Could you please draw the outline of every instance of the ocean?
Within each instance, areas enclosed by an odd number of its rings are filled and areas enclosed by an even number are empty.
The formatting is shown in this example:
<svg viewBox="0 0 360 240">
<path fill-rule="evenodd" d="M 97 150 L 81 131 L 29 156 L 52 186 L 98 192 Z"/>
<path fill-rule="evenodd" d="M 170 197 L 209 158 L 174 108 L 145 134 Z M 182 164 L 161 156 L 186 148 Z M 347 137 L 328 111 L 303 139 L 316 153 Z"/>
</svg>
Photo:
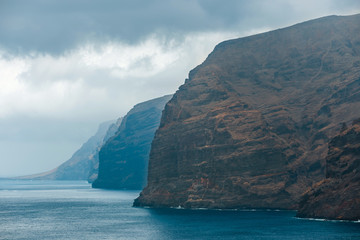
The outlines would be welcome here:
<svg viewBox="0 0 360 240">
<path fill-rule="evenodd" d="M 135 239 L 152 239 L 156 240 L 181 239 L 250 239 L 287 239 L 291 240 L 304 239 L 328 240 L 333 239 L 360 239 L 360 222 L 346 222 L 297 219 L 295 211 L 251 210 L 232 211 L 208 210 L 166 209 L 132 208 L 133 199 L 138 196 L 139 191 L 114 191 L 94 189 L 87 182 L 75 181 L 36 181 L 14 180 L 0 180 L 0 239 L 13 240 L 71 239 L 78 240 L 106 239 L 110 240 Z"/>
</svg>

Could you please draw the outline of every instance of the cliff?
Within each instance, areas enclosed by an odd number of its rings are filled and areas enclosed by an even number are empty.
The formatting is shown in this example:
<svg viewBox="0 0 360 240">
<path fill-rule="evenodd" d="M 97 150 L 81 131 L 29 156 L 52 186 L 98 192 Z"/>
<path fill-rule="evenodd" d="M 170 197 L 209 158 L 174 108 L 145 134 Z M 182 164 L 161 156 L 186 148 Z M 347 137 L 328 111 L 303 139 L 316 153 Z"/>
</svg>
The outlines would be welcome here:
<svg viewBox="0 0 360 240">
<path fill-rule="evenodd" d="M 71 158 L 56 168 L 50 171 L 29 176 L 20 177 L 21 179 L 54 180 L 87 180 L 91 182 L 95 179 L 97 175 L 98 161 L 98 152 L 103 143 L 111 136 L 115 134 L 115 132 L 121 122 L 121 117 L 116 122 L 112 121 L 105 122 L 99 125 L 98 129 L 94 136 L 91 137 L 74 153 Z"/>
<path fill-rule="evenodd" d="M 326 179 L 316 184 L 312 189 L 305 193 L 300 203 L 299 210 L 297 216 L 311 218 L 321 218 L 341 220 L 360 220 L 360 121 L 355 121 L 352 127 L 345 129 L 330 141 L 328 155 L 326 159 Z"/>
<path fill-rule="evenodd" d="M 99 153 L 99 173 L 98 177 L 92 186 L 95 188 L 122 189 L 142 189 L 146 184 L 148 161 L 151 142 L 158 127 L 160 122 L 161 113 L 166 103 L 171 98 L 171 94 L 166 96 L 138 104 L 131 109 L 124 118 L 116 134 L 104 144 Z"/>
<path fill-rule="evenodd" d="M 202 64 L 190 72 L 189 77 L 165 107 L 159 128 L 152 143 L 149 163 L 148 184 L 134 203 L 134 206 L 204 208 L 263 208 L 296 209 L 301 196 L 309 187 L 325 178 L 325 161 L 329 141 L 339 131 L 342 122 L 352 122 L 360 113 L 360 14 L 346 17 L 333 16 L 317 19 L 274 31 L 220 43 Z"/>
<path fill-rule="evenodd" d="M 103 137 L 101 142 L 96 146 L 96 152 L 89 155 L 89 158 L 93 159 L 92 163 L 93 162 L 89 172 L 88 173 L 88 182 L 92 183 L 93 182 L 97 179 L 98 175 L 99 163 L 99 152 L 102 146 L 113 136 L 114 136 L 120 126 L 121 123 L 123 119 L 122 117 L 119 118 L 109 126 L 104 136 Z"/>
</svg>

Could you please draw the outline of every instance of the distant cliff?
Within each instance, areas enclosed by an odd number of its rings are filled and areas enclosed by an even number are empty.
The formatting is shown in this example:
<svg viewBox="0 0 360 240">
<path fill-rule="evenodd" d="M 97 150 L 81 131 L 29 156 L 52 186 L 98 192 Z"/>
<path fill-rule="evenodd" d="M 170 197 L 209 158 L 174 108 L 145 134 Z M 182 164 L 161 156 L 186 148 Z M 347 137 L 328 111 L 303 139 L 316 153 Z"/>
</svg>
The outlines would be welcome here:
<svg viewBox="0 0 360 240">
<path fill-rule="evenodd" d="M 134 202 L 135 206 L 206 208 L 265 208 L 296 209 L 301 195 L 313 184 L 325 178 L 325 162 L 329 141 L 339 131 L 342 122 L 350 122 L 360 115 L 360 15 L 343 17 L 333 16 L 317 19 L 274 31 L 220 43 L 202 64 L 190 72 L 189 77 L 165 107 L 159 128 L 156 133 L 151 147 L 148 177 L 148 185 Z"/>
<path fill-rule="evenodd" d="M 146 184 L 147 171 L 150 146 L 155 132 L 159 125 L 162 111 L 166 103 L 171 98 L 171 94 L 163 97 L 155 99 L 138 104 L 131 109 L 124 118 L 120 126 L 115 135 L 104 144 L 99 153 L 99 176 L 93 184 L 93 188 L 126 189 L 142 189 Z"/>
<path fill-rule="evenodd" d="M 360 220 L 360 121 L 355 121 L 352 127 L 345 129 L 330 141 L 328 155 L 326 159 L 326 179 L 318 183 L 310 190 L 305 194 L 300 203 L 298 214 L 299 217 L 335 219 L 340 220 Z"/>
<path fill-rule="evenodd" d="M 115 121 L 111 121 L 105 122 L 100 125 L 95 135 L 91 137 L 82 145 L 80 149 L 75 152 L 70 159 L 65 162 L 58 167 L 50 171 L 43 173 L 22 177 L 20 178 L 27 179 L 66 180 L 87 180 L 91 182 L 97 177 L 98 160 L 98 152 L 103 143 L 109 138 L 114 135 L 121 122 L 122 117 Z"/>
<path fill-rule="evenodd" d="M 109 126 L 101 142 L 96 148 L 96 152 L 93 154 L 92 155 L 94 160 L 91 168 L 88 174 L 88 180 L 90 183 L 94 182 L 97 178 L 98 177 L 99 159 L 99 152 L 102 146 L 113 136 L 114 136 L 120 126 L 121 123 L 123 119 L 121 116 L 120 118 L 119 118 Z"/>
</svg>

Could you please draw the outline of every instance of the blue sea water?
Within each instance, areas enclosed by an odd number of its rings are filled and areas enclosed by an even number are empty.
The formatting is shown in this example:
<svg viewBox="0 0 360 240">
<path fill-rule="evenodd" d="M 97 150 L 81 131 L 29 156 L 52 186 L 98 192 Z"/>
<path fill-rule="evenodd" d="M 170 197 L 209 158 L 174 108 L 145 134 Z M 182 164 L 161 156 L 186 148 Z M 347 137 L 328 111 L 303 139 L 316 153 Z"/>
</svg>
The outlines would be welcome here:
<svg viewBox="0 0 360 240">
<path fill-rule="evenodd" d="M 88 183 L 76 181 L 34 181 L 12 180 L 0 180 L 0 239 L 14 240 L 22 239 L 26 240 L 59 239 L 91 240 L 96 239 L 112 239 L 116 240 L 127 239 L 153 239 L 157 240 L 172 239 L 287 239 L 295 240 L 302 239 L 328 240 L 333 239 L 360 239 L 360 223 L 356 222 L 315 221 L 295 218 L 296 211 L 268 211 L 264 210 L 234 211 L 202 210 L 132 208 L 133 199 L 138 196 L 139 191 L 112 191 L 92 189 Z"/>
</svg>

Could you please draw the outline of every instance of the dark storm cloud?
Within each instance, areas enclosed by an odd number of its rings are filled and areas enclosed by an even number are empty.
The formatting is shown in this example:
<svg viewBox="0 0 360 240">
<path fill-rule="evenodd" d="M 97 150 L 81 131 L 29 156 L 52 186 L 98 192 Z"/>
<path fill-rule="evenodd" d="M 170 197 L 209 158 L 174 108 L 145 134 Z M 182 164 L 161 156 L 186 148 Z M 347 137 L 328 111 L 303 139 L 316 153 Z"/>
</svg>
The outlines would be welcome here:
<svg viewBox="0 0 360 240">
<path fill-rule="evenodd" d="M 249 28 L 271 27 L 279 22 L 284 22 L 284 19 L 297 21 L 294 6 L 294 1 L 277 0 L 271 1 L 254 0 L 250 1 L 242 0 L 119 0 L 90 1 L 86 0 L 64 0 L 60 1 L 50 0 L 0 0 L 0 46 L 13 53 L 20 53 L 34 51 L 60 53 L 84 43 L 89 42 L 120 41 L 128 43 L 135 43 L 154 32 L 161 33 L 165 36 L 176 33 L 179 38 L 184 32 L 201 31 L 227 31 L 235 30 L 239 31 Z M 315 8 L 321 8 L 318 3 L 326 2 L 333 9 L 341 8 L 343 9 L 360 8 L 360 0 L 346 0 L 340 1 L 330 0 L 328 1 L 317 1 L 309 7 Z M 306 0 L 304 4 L 308 4 Z"/>
<path fill-rule="evenodd" d="M 72 1 L 42 1 L 38 0 L 30 1 L 14 0 L 16 1 L 0 1 L 0 45 L 18 52 L 36 50 L 36 51 L 61 52 L 65 49 L 73 47 L 85 41 L 95 41 L 120 40 L 128 43 L 135 42 L 157 31 L 192 31 L 212 29 L 214 25 L 218 28 L 223 26 L 222 21 L 216 20 L 216 16 L 212 17 L 208 10 L 196 1 L 152 1 L 142 0 L 120 1 L 109 0 L 101 1 L 88 1 L 84 0 Z"/>
</svg>

